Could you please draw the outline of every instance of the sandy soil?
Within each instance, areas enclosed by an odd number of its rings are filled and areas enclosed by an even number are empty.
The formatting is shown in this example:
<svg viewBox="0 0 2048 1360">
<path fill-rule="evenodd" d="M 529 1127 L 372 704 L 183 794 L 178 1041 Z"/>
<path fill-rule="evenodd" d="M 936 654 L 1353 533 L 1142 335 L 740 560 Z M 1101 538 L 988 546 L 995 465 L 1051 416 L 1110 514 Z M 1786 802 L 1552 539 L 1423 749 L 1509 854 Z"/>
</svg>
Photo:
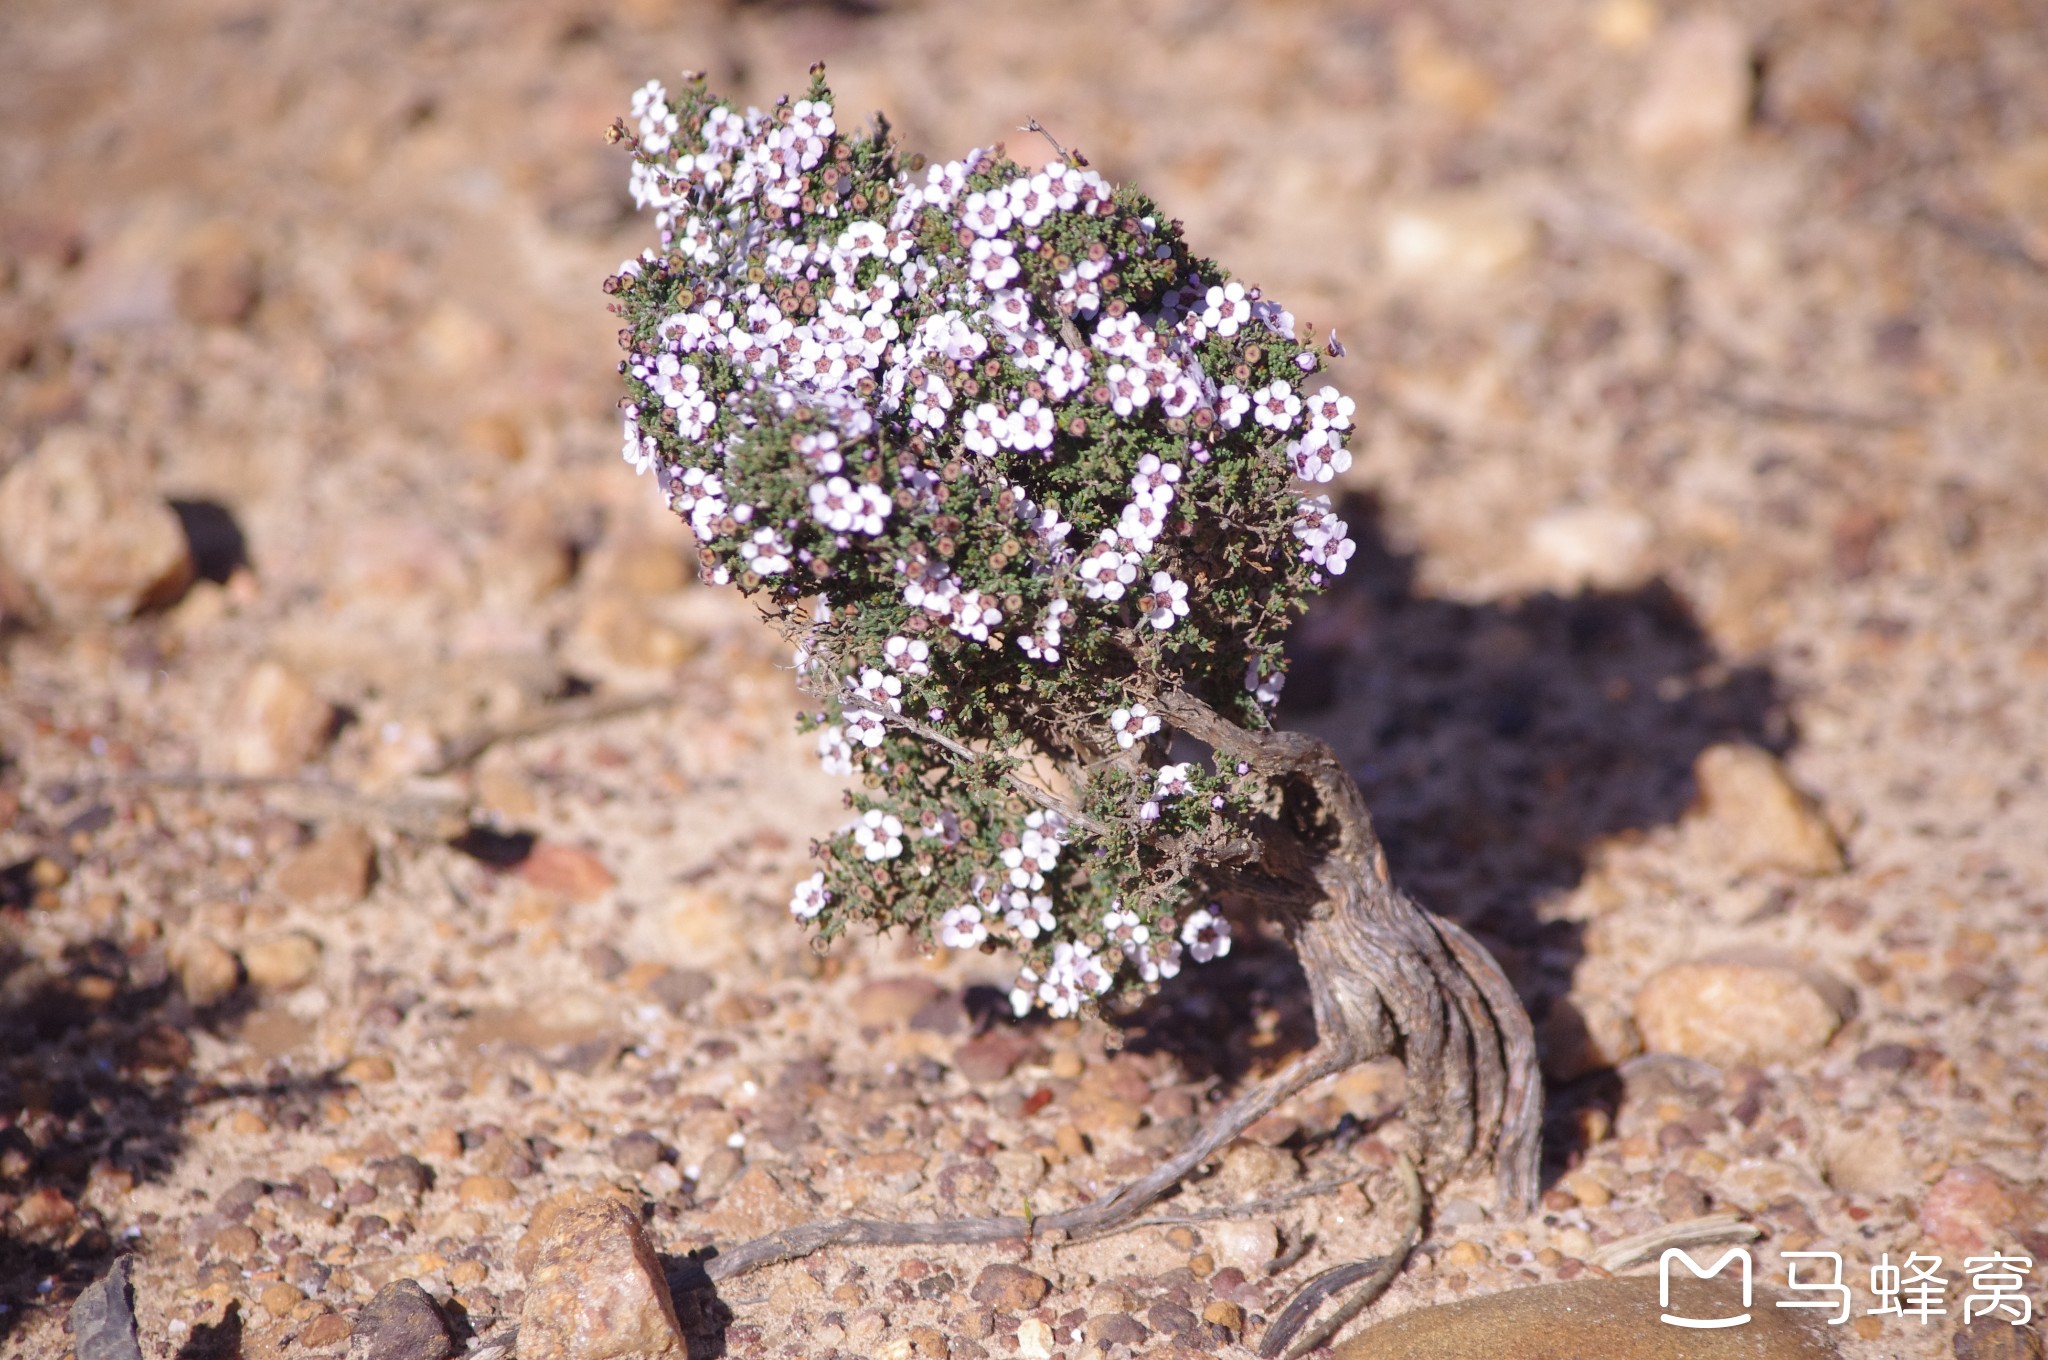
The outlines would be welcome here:
<svg viewBox="0 0 2048 1360">
<path fill-rule="evenodd" d="M 130 1247 L 151 1355 L 310 1354 L 386 1280 L 414 1276 L 488 1338 L 521 1301 L 514 1250 L 531 1209 L 564 1186 L 624 1186 L 671 1254 L 845 1208 L 912 1216 L 1072 1204 L 1140 1169 L 1218 1093 L 1303 1045 L 1311 1032 L 1284 947 L 1257 937 L 1121 1021 L 990 1027 L 1002 959 L 926 958 L 892 940 L 812 954 L 783 904 L 840 796 L 789 729 L 796 691 L 747 607 L 686 579 L 687 540 L 616 456 L 612 331 L 596 283 L 643 243 L 603 130 L 642 80 L 690 67 L 763 102 L 827 59 L 844 114 L 884 107 L 911 148 L 953 154 L 1039 117 L 1111 175 L 1142 180 L 1213 254 L 1347 341 L 1337 377 L 1368 411 L 1347 489 L 1365 549 L 1343 588 L 1302 623 L 1288 718 L 1340 743 L 1381 819 L 1398 879 L 1494 943 L 1539 1019 L 1568 1002 L 1624 1058 L 1637 988 L 1669 964 L 1739 949 L 1825 972 L 1855 999 L 1824 1048 L 1762 1068 L 1640 1056 L 1552 1085 L 1544 1209 L 1529 1222 L 1488 1217 L 1477 1185 L 1441 1197 L 1428 1241 L 1377 1313 L 1586 1272 L 1603 1243 L 1717 1209 L 1756 1224 L 1761 1275 L 1781 1281 L 1783 1250 L 1841 1250 L 1858 1285 L 1880 1253 L 1946 1255 L 1951 1313 L 1929 1324 L 1865 1316 L 1835 1331 L 1850 1356 L 1949 1355 L 1970 1234 L 1928 1191 L 1958 1167 L 2006 1177 L 1984 1245 L 2048 1253 L 2048 796 L 2048 22 L 2027 2 L 1747 5 L 1677 20 L 1646 0 L 1485 3 L 620 4 L 18 0 L 0 18 L 0 473 L 83 429 L 180 514 L 201 579 L 130 622 L 33 621 L 16 584 L 0 660 L 0 1351 L 60 1356 L 67 1301 Z M 1315 1270 L 1380 1251 L 1399 1081 L 1377 1070 L 1299 1102 L 1165 1212 L 1366 1179 L 1251 1218 L 1156 1226 L 1091 1245 L 828 1254 L 687 1301 L 701 1355 L 1018 1354 L 1017 1321 L 966 1295 L 983 1263 L 1023 1259 L 1056 1285 L 1040 1312 L 1069 1357 L 1086 1318 L 1129 1313 L 1149 1334 L 1118 1354 L 1246 1353 L 1211 1302 L 1266 1316 Z M 1694 760 L 1727 741 L 1777 753 L 1846 849 L 1842 869 L 1799 873 L 1726 852 L 1756 809 L 1699 806 Z M 193 778 L 238 769 L 285 776 L 262 786 Z"/>
</svg>

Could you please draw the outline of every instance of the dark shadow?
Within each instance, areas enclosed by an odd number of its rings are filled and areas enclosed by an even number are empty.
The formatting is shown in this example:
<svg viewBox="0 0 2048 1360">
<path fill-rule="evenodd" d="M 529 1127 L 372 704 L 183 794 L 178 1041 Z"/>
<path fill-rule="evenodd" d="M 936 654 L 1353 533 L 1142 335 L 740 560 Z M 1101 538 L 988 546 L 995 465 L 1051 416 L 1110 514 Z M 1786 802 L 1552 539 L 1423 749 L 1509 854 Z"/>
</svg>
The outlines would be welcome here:
<svg viewBox="0 0 2048 1360">
<path fill-rule="evenodd" d="M 516 867 L 530 855 L 537 841 L 536 833 L 524 831 L 502 831 L 483 825 L 473 825 L 459 836 L 448 842 L 451 848 L 491 868 L 508 869 Z"/>
<path fill-rule="evenodd" d="M 199 578 L 216 583 L 225 583 L 236 569 L 248 565 L 247 543 L 241 527 L 227 507 L 216 502 L 201 500 L 172 500 L 169 504 L 180 520 Z"/>
<path fill-rule="evenodd" d="M 732 1309 L 718 1297 L 716 1286 L 707 1274 L 703 1262 L 709 1257 L 696 1255 L 661 1256 L 665 1276 L 685 1342 L 687 1360 L 718 1360 L 727 1354 L 727 1332 L 734 1319 Z"/>
<path fill-rule="evenodd" d="M 1568 985 L 1582 951 L 1576 924 L 1541 919 L 1540 903 L 1579 884 L 1597 845 L 1676 821 L 1694 799 L 1693 761 L 1718 741 L 1746 741 L 1782 753 L 1794 740 L 1775 681 L 1767 669 L 1723 662 L 1684 600 L 1666 584 L 1472 604 L 1419 593 L 1414 559 L 1388 546 L 1375 502 L 1354 495 L 1340 508 L 1359 547 L 1348 571 L 1294 628 L 1280 722 L 1330 740 L 1360 783 L 1399 884 L 1426 907 L 1465 923 L 1496 954 L 1538 1022 Z M 1122 1020 L 1131 1046 L 1169 1048 L 1193 1079 L 1239 1080 L 1314 1042 L 1304 981 L 1284 942 L 1241 929 L 1230 957 L 1184 970 L 1158 997 Z M 1553 1117 L 1585 1103 L 1568 1090 L 1553 1099 Z M 1599 1101 L 1598 1078 L 1588 1078 L 1586 1097 Z"/>
<path fill-rule="evenodd" d="M 192 1334 L 176 1353 L 176 1360 L 241 1360 L 243 1324 L 239 1300 L 230 1300 L 219 1323 L 196 1325 Z"/>
<path fill-rule="evenodd" d="M 54 909 L 52 880 L 76 869 L 66 848 L 73 828 L 107 824 L 98 808 L 70 809 L 45 796 L 27 801 L 9 835 L 37 849 L 19 863 L 0 867 L 0 1306 L 0 1342 L 6 1341 L 37 1310 L 66 1307 L 131 1244 L 117 1238 L 101 1207 L 122 1201 L 127 1187 L 162 1178 L 185 1149 L 181 1130 L 194 1106 L 240 1097 L 254 1098 L 275 1123 L 314 1119 L 322 1096 L 343 1085 L 331 1072 L 296 1074 L 279 1064 L 259 1083 L 232 1085 L 200 1080 L 192 1071 L 194 1031 L 234 1032 L 251 1014 L 252 993 L 240 987 L 206 1008 L 194 1008 L 172 977 L 161 942 L 123 941 L 113 931 L 69 944 L 56 954 L 33 953 L 21 943 L 33 937 L 29 917 Z M 229 1316 L 208 1340 L 195 1334 L 181 1355 L 231 1355 L 239 1353 L 240 1320 Z"/>
</svg>

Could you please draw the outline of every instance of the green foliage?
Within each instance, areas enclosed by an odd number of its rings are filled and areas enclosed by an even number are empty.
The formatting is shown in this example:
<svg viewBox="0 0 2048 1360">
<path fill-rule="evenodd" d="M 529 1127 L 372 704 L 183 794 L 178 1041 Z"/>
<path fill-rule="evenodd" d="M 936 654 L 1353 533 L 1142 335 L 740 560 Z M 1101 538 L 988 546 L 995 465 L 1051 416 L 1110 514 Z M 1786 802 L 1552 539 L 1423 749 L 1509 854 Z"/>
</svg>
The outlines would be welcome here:
<svg viewBox="0 0 2048 1360">
<path fill-rule="evenodd" d="M 1264 727 L 1281 676 L 1283 629 L 1352 549 L 1326 498 L 1299 494 L 1298 479 L 1327 481 L 1346 467 L 1350 400 L 1302 388 L 1321 363 L 1287 314 L 1197 256 L 1151 200 L 1060 157 L 1034 171 L 995 149 L 929 168 L 901 165 L 885 129 L 841 135 L 820 75 L 804 99 L 742 114 L 692 80 L 675 101 L 653 84 L 635 96 L 634 193 L 655 212 L 661 243 L 606 282 L 625 324 L 626 458 L 653 471 L 697 535 L 704 575 L 756 596 L 793 640 L 826 768 L 863 777 L 852 826 L 816 848 L 823 868 L 797 890 L 792 909 L 829 939 L 856 922 L 901 927 L 954 947 L 1012 945 L 1027 957 L 1015 1001 L 1068 1012 L 1118 983 L 1146 985 L 1177 970 L 1183 943 L 1199 960 L 1228 948 L 1227 926 L 1197 901 L 1224 846 L 1253 834 L 1271 791 L 1245 769 L 1211 769 L 1198 750 L 1177 751 L 1146 701 L 1178 687 L 1249 727 Z"/>
</svg>

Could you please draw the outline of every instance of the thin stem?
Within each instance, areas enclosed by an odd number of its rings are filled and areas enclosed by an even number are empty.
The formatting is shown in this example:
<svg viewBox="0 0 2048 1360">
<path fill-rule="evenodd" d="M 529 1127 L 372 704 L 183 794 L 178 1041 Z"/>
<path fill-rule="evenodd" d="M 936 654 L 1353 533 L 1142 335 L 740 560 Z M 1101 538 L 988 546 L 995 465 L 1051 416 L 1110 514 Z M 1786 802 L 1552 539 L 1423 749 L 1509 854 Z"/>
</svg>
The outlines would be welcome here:
<svg viewBox="0 0 2048 1360">
<path fill-rule="evenodd" d="M 846 710 L 869 714 L 888 724 L 909 732 L 939 747 L 960 760 L 975 763 L 987 759 L 984 755 L 929 725 L 856 698 L 840 695 L 842 705 Z M 1005 771 L 1003 780 L 1027 799 L 1065 818 L 1071 825 L 1099 834 L 1107 830 L 1099 822 L 1083 813 L 1068 801 L 1011 771 Z"/>
</svg>

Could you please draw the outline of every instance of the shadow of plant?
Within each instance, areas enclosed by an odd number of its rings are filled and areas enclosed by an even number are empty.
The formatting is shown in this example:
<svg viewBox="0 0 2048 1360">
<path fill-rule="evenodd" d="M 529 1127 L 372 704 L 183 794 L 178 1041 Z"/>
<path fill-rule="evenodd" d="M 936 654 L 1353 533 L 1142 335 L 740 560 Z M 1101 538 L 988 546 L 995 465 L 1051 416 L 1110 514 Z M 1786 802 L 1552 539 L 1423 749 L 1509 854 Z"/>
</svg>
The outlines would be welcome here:
<svg viewBox="0 0 2048 1360">
<path fill-rule="evenodd" d="M 1782 753 L 1794 740 L 1774 679 L 1766 669 L 1723 662 L 1683 600 L 1661 580 L 1632 589 L 1469 603 L 1423 595 L 1416 587 L 1416 561 L 1387 544 L 1376 503 L 1354 496 L 1341 508 L 1359 548 L 1349 570 L 1294 628 L 1281 723 L 1328 739 L 1360 782 L 1399 885 L 1427 907 L 1468 925 L 1495 952 L 1537 1021 L 1566 989 L 1582 951 L 1575 923 L 1542 919 L 1540 903 L 1579 884 L 1599 844 L 1676 821 L 1694 799 L 1693 762 L 1710 744 L 1743 740 Z M 1243 930 L 1229 958 L 1186 970 L 1158 996 L 1122 1019 L 1130 1046 L 1171 1050 L 1189 1077 L 1233 1083 L 1313 1043 L 1314 1027 L 1300 970 L 1278 934 Z"/>
</svg>

